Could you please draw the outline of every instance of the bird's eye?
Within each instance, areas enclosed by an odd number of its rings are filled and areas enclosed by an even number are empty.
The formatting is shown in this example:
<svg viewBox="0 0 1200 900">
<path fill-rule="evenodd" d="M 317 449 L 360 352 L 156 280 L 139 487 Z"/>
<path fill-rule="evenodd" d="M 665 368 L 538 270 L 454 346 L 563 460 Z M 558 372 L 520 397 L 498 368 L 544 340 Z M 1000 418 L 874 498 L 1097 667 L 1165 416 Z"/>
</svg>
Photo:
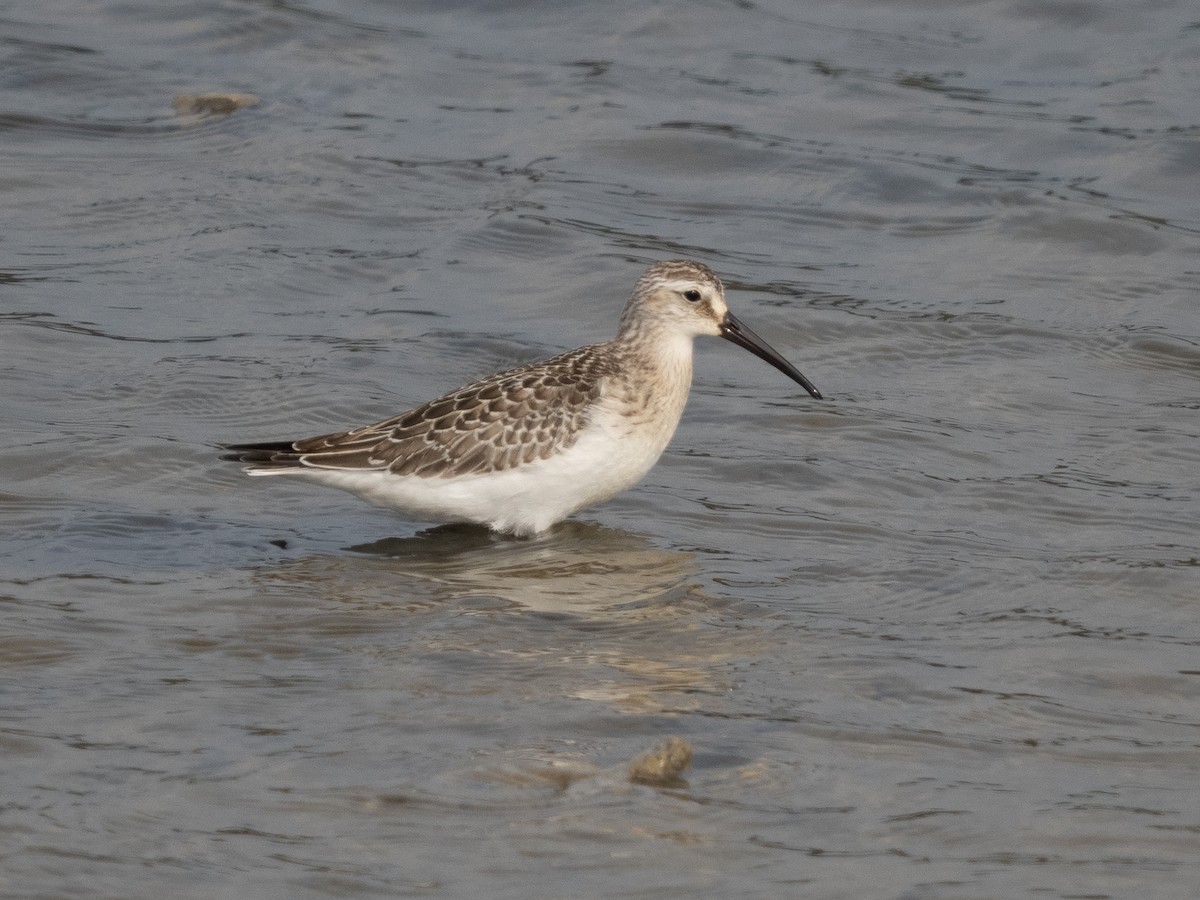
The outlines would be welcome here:
<svg viewBox="0 0 1200 900">
<path fill-rule="evenodd" d="M 690 289 L 683 292 L 684 298 L 691 302 L 698 302 L 701 298 L 701 294 L 698 290 Z"/>
</svg>

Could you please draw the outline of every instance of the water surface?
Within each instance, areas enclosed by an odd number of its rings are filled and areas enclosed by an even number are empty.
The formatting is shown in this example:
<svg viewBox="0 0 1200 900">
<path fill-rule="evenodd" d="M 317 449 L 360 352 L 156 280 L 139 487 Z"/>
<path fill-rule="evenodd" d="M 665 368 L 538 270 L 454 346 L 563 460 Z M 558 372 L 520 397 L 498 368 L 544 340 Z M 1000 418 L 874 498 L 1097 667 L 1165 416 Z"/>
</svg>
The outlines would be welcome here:
<svg viewBox="0 0 1200 900">
<path fill-rule="evenodd" d="M 0 122 L 0 416 L 9 438 L 0 460 L 0 748 L 4 749 L 0 892 L 9 897 L 598 897 L 1191 898 L 1200 879 L 1200 632 L 1198 625 L 1200 174 L 1200 16 L 1190 3 L 456 3 L 49 3 L 4 9 Z M 491 371 L 609 336 L 636 275 L 655 259 L 701 258 L 725 278 L 732 307 L 827 393 L 820 403 L 756 359 L 721 342 L 700 342 L 693 398 L 671 449 L 640 487 L 529 542 L 407 521 L 334 492 L 250 479 L 214 459 L 217 443 L 305 435 L 378 419 Z M 667 787 L 631 783 L 626 764 L 673 734 L 693 747 L 693 768 Z M 176 94 L 253 93 L 259 101 L 225 115 L 175 111 Z"/>
</svg>

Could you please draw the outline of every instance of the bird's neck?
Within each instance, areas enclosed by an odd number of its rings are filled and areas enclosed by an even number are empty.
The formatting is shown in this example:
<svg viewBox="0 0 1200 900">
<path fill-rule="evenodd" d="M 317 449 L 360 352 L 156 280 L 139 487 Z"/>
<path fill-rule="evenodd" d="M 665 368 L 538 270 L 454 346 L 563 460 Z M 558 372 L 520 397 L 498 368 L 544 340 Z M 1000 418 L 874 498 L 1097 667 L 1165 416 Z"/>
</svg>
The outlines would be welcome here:
<svg viewBox="0 0 1200 900">
<path fill-rule="evenodd" d="M 615 400 L 631 418 L 655 423 L 663 433 L 663 445 L 668 440 L 683 411 L 690 388 L 692 376 L 693 338 L 676 330 L 645 328 L 633 334 L 622 331 L 617 342 L 627 356 L 627 377 L 620 386 L 615 386 Z"/>
<path fill-rule="evenodd" d="M 690 385 L 692 368 L 694 337 L 662 324 L 642 321 L 628 323 L 628 327 L 621 327 L 616 343 L 623 344 L 639 366 L 659 379 Z"/>
</svg>

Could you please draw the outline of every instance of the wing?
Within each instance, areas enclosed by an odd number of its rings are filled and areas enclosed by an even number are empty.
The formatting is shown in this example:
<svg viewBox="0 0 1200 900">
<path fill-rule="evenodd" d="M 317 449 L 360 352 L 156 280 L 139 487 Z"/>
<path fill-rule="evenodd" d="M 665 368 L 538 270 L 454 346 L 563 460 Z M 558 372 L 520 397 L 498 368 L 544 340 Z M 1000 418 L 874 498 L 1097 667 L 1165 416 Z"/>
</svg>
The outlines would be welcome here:
<svg viewBox="0 0 1200 900">
<path fill-rule="evenodd" d="M 604 378 L 614 372 L 613 360 L 590 345 L 541 362 L 492 375 L 408 412 L 362 428 L 289 442 L 235 445 L 225 448 L 235 452 L 223 458 L 252 463 L 259 469 L 293 469 L 303 467 L 348 470 L 387 470 L 399 476 L 441 477 L 498 472 L 552 456 L 572 446 L 600 396 Z"/>
</svg>

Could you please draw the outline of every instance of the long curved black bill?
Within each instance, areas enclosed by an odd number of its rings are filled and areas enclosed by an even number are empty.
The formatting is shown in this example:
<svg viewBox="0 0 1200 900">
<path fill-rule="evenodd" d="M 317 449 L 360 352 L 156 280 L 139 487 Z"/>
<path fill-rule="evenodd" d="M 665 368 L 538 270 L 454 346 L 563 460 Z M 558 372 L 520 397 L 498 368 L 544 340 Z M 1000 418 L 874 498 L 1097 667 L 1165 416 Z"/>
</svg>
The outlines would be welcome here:
<svg viewBox="0 0 1200 900">
<path fill-rule="evenodd" d="M 770 364 L 799 384 L 814 398 L 822 400 L 822 394 L 812 383 L 764 340 L 731 313 L 727 313 L 720 327 L 721 337 L 749 351 Z"/>
</svg>

